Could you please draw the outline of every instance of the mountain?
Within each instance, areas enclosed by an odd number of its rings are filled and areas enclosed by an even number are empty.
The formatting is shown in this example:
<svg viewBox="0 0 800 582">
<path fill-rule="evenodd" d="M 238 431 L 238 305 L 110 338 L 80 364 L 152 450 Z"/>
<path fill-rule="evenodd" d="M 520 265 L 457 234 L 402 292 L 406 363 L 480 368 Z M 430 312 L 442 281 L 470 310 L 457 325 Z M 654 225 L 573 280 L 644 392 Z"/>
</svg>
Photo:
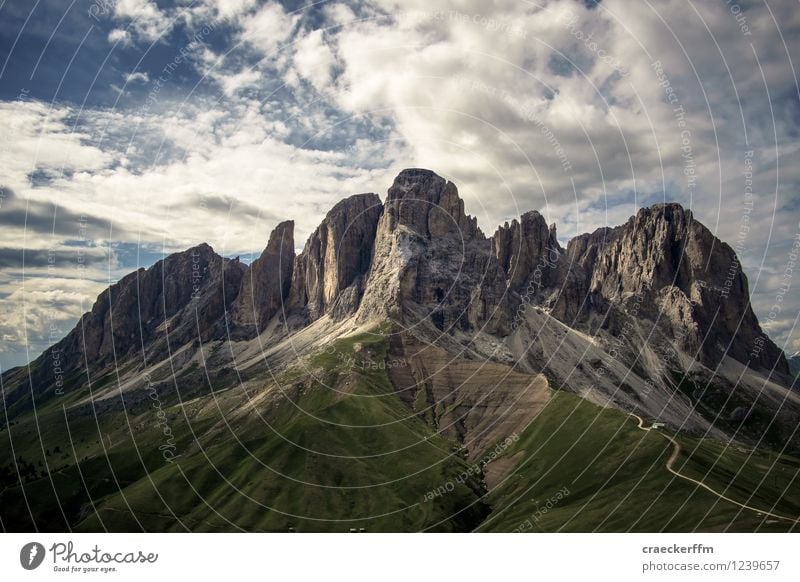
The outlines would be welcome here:
<svg viewBox="0 0 800 582">
<path fill-rule="evenodd" d="M 5 528 L 67 530 L 250 530 L 345 531 L 351 527 L 393 531 L 506 531 L 515 527 L 568 480 L 576 487 L 540 527 L 554 529 L 566 519 L 572 529 L 783 529 L 788 522 L 742 508 L 712 493 L 718 489 L 796 516 L 800 493 L 789 477 L 798 467 L 800 404 L 784 353 L 763 333 L 750 304 L 747 279 L 733 251 L 677 203 L 641 209 L 623 225 L 574 237 L 564 248 L 541 214 L 530 210 L 486 236 L 466 211 L 456 185 L 426 169 L 407 169 L 397 175 L 383 202 L 377 194 L 358 194 L 336 203 L 297 254 L 292 220 L 276 225 L 261 255 L 248 266 L 202 244 L 126 276 L 103 292 L 73 330 L 29 365 L 2 374 L 6 420 L 2 427 L 0 515 Z M 711 489 L 698 490 L 690 475 L 699 475 Z M 613 509 L 614 498 L 629 500 Z"/>
</svg>

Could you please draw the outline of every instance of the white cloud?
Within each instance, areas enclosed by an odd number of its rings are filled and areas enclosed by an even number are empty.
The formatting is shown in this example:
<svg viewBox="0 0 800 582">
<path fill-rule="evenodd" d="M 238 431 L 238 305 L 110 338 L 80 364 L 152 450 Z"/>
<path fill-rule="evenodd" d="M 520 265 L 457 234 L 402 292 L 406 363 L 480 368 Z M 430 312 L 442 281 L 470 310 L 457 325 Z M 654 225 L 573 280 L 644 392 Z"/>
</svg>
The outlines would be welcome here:
<svg viewBox="0 0 800 582">
<path fill-rule="evenodd" d="M 309 81 L 317 90 L 321 91 L 329 87 L 332 81 L 333 69 L 335 62 L 335 56 L 325 41 L 321 30 L 316 30 L 305 36 L 297 42 L 293 61 L 294 69 L 299 76 Z"/>
<path fill-rule="evenodd" d="M 69 125 L 68 117 L 73 113 L 66 107 L 49 107 L 44 103 L 33 101 L 18 101 L 14 102 L 0 102 L 0 133 L 13 147 L 0 148 L 0 184 L 19 190 L 27 188 L 29 183 L 29 175 L 37 171 L 56 177 L 66 172 L 94 172 L 107 167 L 113 159 L 112 155 L 98 148 L 84 143 L 91 137 Z"/>
<path fill-rule="evenodd" d="M 242 39 L 265 55 L 273 53 L 291 36 L 299 19 L 299 15 L 286 13 L 281 5 L 275 2 L 268 2 L 256 12 L 241 19 Z"/>
<path fill-rule="evenodd" d="M 234 95 L 241 90 L 251 86 L 257 82 L 261 77 L 261 73 L 255 69 L 248 69 L 235 74 L 217 74 L 216 77 L 221 85 L 225 94 L 230 97 Z"/>
<path fill-rule="evenodd" d="M 344 3 L 326 3 L 323 7 L 326 16 L 332 25 L 342 25 L 351 23 L 357 19 L 357 17 L 353 10 Z"/>
<path fill-rule="evenodd" d="M 172 29 L 173 23 L 171 17 L 159 9 L 155 2 L 151 0 L 117 0 L 114 4 L 114 18 L 119 21 L 130 22 L 133 29 L 139 37 L 149 42 L 156 41 Z"/>
<path fill-rule="evenodd" d="M 121 29 L 112 29 L 108 35 L 108 42 L 116 44 L 118 43 L 124 46 L 131 44 L 132 38 L 131 34 L 127 30 Z"/>
<path fill-rule="evenodd" d="M 124 77 L 127 83 L 135 83 L 140 82 L 145 84 L 149 82 L 149 76 L 147 72 L 134 72 L 125 74 Z"/>
<path fill-rule="evenodd" d="M 220 17 L 225 18 L 232 18 L 244 14 L 253 8 L 256 4 L 256 0 L 204 0 L 203 4 L 215 10 Z"/>
<path fill-rule="evenodd" d="M 29 103 L 5 103 L 0 106 L 0 131 L 9 131 L 19 148 L 0 159 L 0 182 L 16 191 L 17 196 L 43 202 L 58 200 L 67 209 L 108 220 L 129 232 L 139 233 L 144 242 L 165 242 L 178 248 L 206 241 L 223 253 L 262 248 L 264 232 L 257 224 L 287 218 L 298 218 L 299 237 L 308 235 L 337 197 L 370 187 L 372 172 L 344 167 L 345 154 L 300 148 L 283 142 L 287 129 L 281 121 L 267 119 L 259 102 L 246 102 L 231 109 L 229 105 L 214 108 L 185 106 L 167 118 L 158 115 L 127 117 L 107 111 L 84 111 L 82 116 L 92 119 L 91 127 L 103 127 L 108 123 L 127 125 L 129 134 L 114 152 L 110 134 L 93 136 L 105 142 L 105 153 L 87 142 L 89 134 L 71 131 L 67 120 L 74 112 L 61 110 L 47 121 L 45 105 Z M 131 168 L 118 164 L 143 144 L 159 143 L 166 153 L 173 149 L 187 152 L 183 157 L 166 156 L 170 161 Z M 26 176 L 35 168 L 53 170 L 53 180 L 31 187 Z M 235 201 L 230 216 L 219 215 L 219 199 Z M 71 170 L 66 174 L 60 173 L 61 167 Z M 197 224 L 207 225 L 198 231 Z"/>
<path fill-rule="evenodd" d="M 76 270 L 63 267 L 49 273 L 43 269 L 28 272 L 23 284 L 22 278 L 0 278 L 0 290 L 5 296 L 0 306 L 0 354 L 5 362 L 23 364 L 68 333 L 82 313 L 89 310 L 100 292 L 112 282 L 107 279 L 96 280 L 77 277 Z"/>
</svg>

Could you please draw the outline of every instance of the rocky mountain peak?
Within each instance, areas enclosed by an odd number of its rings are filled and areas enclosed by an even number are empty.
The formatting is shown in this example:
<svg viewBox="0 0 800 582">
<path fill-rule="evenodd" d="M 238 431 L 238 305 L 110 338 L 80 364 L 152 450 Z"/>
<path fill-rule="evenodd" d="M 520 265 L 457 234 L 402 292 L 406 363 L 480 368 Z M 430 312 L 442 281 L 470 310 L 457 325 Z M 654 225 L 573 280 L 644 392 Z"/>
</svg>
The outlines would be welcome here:
<svg viewBox="0 0 800 582">
<path fill-rule="evenodd" d="M 693 220 L 692 213 L 676 203 L 667 203 L 641 209 L 622 226 L 614 229 L 602 228 L 589 235 L 582 235 L 572 240 L 568 246 L 568 255 L 585 267 L 590 267 L 593 272 L 591 289 L 610 299 L 621 299 L 631 294 L 647 293 L 666 287 L 675 286 L 688 294 L 693 281 L 701 277 L 711 261 L 717 257 L 709 257 L 709 253 L 721 249 L 721 244 L 705 227 Z"/>
<path fill-rule="evenodd" d="M 272 317 L 276 315 L 284 306 L 290 291 L 295 257 L 294 248 L 294 221 L 289 220 L 279 223 L 271 234 L 267 246 L 259 257 L 253 261 L 243 278 L 241 288 L 233 308 L 232 319 L 235 325 L 242 327 L 245 335 L 256 335 L 264 329 Z"/>
<path fill-rule="evenodd" d="M 611 303 L 630 308 L 635 304 L 637 315 L 655 321 L 668 328 L 683 349 L 710 367 L 717 365 L 724 354 L 764 370 L 774 368 L 784 374 L 788 368 L 778 349 L 763 333 L 751 308 L 747 279 L 732 248 L 714 236 L 709 229 L 694 219 L 692 212 L 676 203 L 663 203 L 641 209 L 621 227 L 600 229 L 589 235 L 582 235 L 570 241 L 567 251 L 570 260 L 581 266 L 588 275 L 588 291 Z M 764 348 L 756 349 L 757 342 L 764 341 Z"/>
<path fill-rule="evenodd" d="M 359 315 L 361 319 L 393 318 L 398 320 L 431 322 L 440 329 L 452 329 L 454 325 L 466 329 L 479 318 L 485 307 L 471 296 L 485 294 L 487 287 L 499 285 L 502 279 L 498 274 L 489 243 L 478 228 L 476 219 L 465 214 L 463 202 L 455 185 L 429 170 L 412 168 L 404 170 L 396 177 L 388 192 L 383 215 L 378 226 L 372 263 L 366 292 Z M 481 280 L 488 268 L 490 283 Z"/>
<path fill-rule="evenodd" d="M 296 257 L 293 221 L 278 223 L 260 256 L 248 268 L 236 259 L 222 258 L 207 243 L 167 257 L 148 268 L 129 274 L 100 295 L 92 309 L 56 348 L 78 355 L 69 361 L 99 369 L 114 362 L 138 357 L 150 363 L 171 353 L 171 347 L 212 340 L 236 342 L 264 334 L 264 341 L 274 341 L 269 323 L 281 318 L 280 334 L 289 334 L 326 315 L 341 320 L 356 314 L 355 322 L 391 320 L 453 338 L 489 334 L 501 339 L 511 337 L 536 312 L 585 334 L 604 334 L 617 339 L 633 318 L 646 338 L 650 329 L 711 370 L 727 356 L 763 371 L 789 372 L 785 357 L 762 331 L 750 305 L 747 280 L 732 248 L 719 240 L 679 204 L 659 204 L 640 210 L 623 225 L 574 237 L 563 250 L 555 230 L 538 211 L 530 211 L 499 227 L 490 240 L 482 236 L 475 219 L 467 216 L 455 185 L 429 170 L 404 169 L 388 190 L 385 206 L 375 193 L 359 194 L 340 201 L 327 214 Z M 621 338 L 633 353 L 642 345 L 630 334 Z"/>
<path fill-rule="evenodd" d="M 311 320 L 321 317 L 336 304 L 341 312 L 350 312 L 357 308 L 363 291 L 363 279 L 370 266 L 378 222 L 383 212 L 383 206 L 377 194 L 367 193 L 352 196 L 336 204 L 308 240 L 302 253 L 297 257 L 292 284 L 292 305 L 306 309 Z"/>
<path fill-rule="evenodd" d="M 147 269 L 141 268 L 127 275 L 100 294 L 89 312 L 83 315 L 78 325 L 52 349 L 60 350 L 77 356 L 70 359 L 70 365 L 78 370 L 82 364 L 97 369 L 131 357 L 141 358 L 142 361 L 162 359 L 167 352 L 166 345 L 182 345 L 190 341 L 200 333 L 202 338 L 208 339 L 219 331 L 219 326 L 237 296 L 246 267 L 237 259 L 226 259 L 217 254 L 210 245 L 203 243 L 187 250 L 169 255 Z"/>
<path fill-rule="evenodd" d="M 482 236 L 477 226 L 476 218 L 467 216 L 464 210 L 464 204 L 455 185 L 429 170 L 414 168 L 401 171 L 389 189 L 386 204 L 386 212 L 389 230 L 393 230 L 399 226 L 404 226 L 427 238 L 449 235 L 454 235 L 466 240 Z"/>
<path fill-rule="evenodd" d="M 644 216 L 656 216 L 661 217 L 670 222 L 687 222 L 693 220 L 693 214 L 691 210 L 684 208 L 682 204 L 675 202 L 665 202 L 661 203 L 656 203 L 650 206 L 639 209 L 637 215 Z"/>
<path fill-rule="evenodd" d="M 557 274 L 551 265 L 558 262 L 562 250 L 556 238 L 555 224 L 549 228 L 544 218 L 538 211 L 530 211 L 521 215 L 519 222 L 515 219 L 499 227 L 492 238 L 492 248 L 498 263 L 506 273 L 511 289 L 518 289 L 525 285 L 538 266 L 540 266 L 539 273 L 547 276 L 538 282 L 547 286 L 554 282 Z M 547 269 L 541 269 L 542 265 L 551 266 Z"/>
</svg>

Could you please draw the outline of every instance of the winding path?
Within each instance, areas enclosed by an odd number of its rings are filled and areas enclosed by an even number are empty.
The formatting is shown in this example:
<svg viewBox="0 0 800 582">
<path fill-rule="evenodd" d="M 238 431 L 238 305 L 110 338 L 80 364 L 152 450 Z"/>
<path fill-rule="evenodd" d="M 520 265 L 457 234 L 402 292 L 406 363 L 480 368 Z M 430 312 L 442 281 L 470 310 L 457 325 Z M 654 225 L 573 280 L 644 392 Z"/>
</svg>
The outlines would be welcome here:
<svg viewBox="0 0 800 582">
<path fill-rule="evenodd" d="M 716 491 L 701 481 L 687 476 L 683 475 L 673 468 L 673 465 L 678 458 L 683 449 L 681 445 L 675 438 L 670 435 L 655 429 L 659 434 L 672 443 L 674 448 L 665 465 L 667 470 L 674 475 L 682 479 L 689 481 L 706 490 L 721 499 L 745 509 L 764 515 L 794 523 L 800 523 L 800 518 L 791 518 L 776 514 L 751 506 L 736 501 Z M 644 420 L 639 416 L 634 413 L 630 412 L 629 415 L 637 419 L 639 429 L 647 432 L 654 430 L 652 425 L 649 427 L 644 426 Z"/>
</svg>

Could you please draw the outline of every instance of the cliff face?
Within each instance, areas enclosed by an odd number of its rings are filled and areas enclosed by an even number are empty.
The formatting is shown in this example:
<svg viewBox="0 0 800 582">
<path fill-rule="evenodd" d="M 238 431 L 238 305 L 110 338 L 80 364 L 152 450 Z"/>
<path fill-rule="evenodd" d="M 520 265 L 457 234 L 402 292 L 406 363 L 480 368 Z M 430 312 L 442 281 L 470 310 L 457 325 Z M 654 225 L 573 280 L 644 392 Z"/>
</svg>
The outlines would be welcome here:
<svg viewBox="0 0 800 582">
<path fill-rule="evenodd" d="M 523 290 L 532 280 L 536 286 L 551 287 L 558 283 L 558 271 L 552 267 L 560 261 L 562 251 L 556 236 L 555 225 L 548 227 L 542 215 L 535 211 L 530 211 L 520 216 L 520 221 L 515 220 L 498 228 L 492 239 L 493 251 L 500 265 L 504 270 L 511 288 L 518 291 Z"/>
<path fill-rule="evenodd" d="M 467 215 L 455 185 L 428 170 L 410 169 L 400 173 L 389 190 L 383 215 L 378 225 L 374 255 L 363 304 L 359 313 L 361 320 L 393 318 L 410 325 L 430 324 L 441 331 L 469 330 L 488 325 L 489 329 L 496 330 L 501 324 L 494 312 L 505 300 L 505 274 L 491 252 L 491 244 L 478 228 L 476 219 Z"/>
<path fill-rule="evenodd" d="M 124 277 L 99 295 L 91 310 L 83 315 L 77 326 L 62 340 L 43 354 L 46 359 L 54 349 L 68 355 L 63 360 L 66 373 L 83 369 L 98 370 L 134 359 L 142 363 L 163 360 L 173 350 L 196 339 L 205 341 L 219 334 L 238 294 L 246 268 L 238 259 L 229 259 L 218 256 L 208 244 L 202 244 L 186 251 L 170 255 L 147 269 L 140 269 Z"/>
<path fill-rule="evenodd" d="M 378 221 L 382 213 L 383 207 L 379 197 L 374 194 L 360 194 L 346 199 L 335 205 L 309 239 L 302 253 L 297 257 L 291 287 L 291 304 L 293 308 L 306 310 L 308 319 L 314 320 L 333 310 L 336 316 L 352 313 L 358 306 L 364 290 L 364 276 L 369 269 Z"/>
<path fill-rule="evenodd" d="M 233 306 L 232 320 L 235 327 L 240 327 L 246 336 L 252 337 L 264 330 L 271 319 L 285 308 L 291 286 L 295 256 L 294 249 L 294 221 L 286 221 L 279 224 L 270 235 L 269 242 L 259 258 L 253 261 L 243 278 L 238 296 Z"/>
<path fill-rule="evenodd" d="M 602 229 L 590 235 L 583 235 L 570 242 L 567 253 L 571 259 L 584 267 L 589 293 L 598 295 L 608 302 L 631 308 L 636 303 L 638 316 L 663 323 L 684 351 L 695 353 L 702 362 L 713 369 L 725 353 L 739 361 L 765 371 L 775 370 L 786 375 L 788 367 L 781 351 L 765 337 L 751 308 L 747 279 L 732 248 L 719 240 L 687 210 L 676 204 L 659 204 L 641 210 L 624 225 L 615 229 Z"/>
<path fill-rule="evenodd" d="M 402 171 L 395 179 L 388 191 L 386 206 L 386 226 L 389 231 L 393 231 L 402 226 L 411 230 L 423 238 L 432 239 L 442 236 L 454 236 L 466 242 L 478 238 L 485 238 L 477 226 L 477 219 L 466 215 L 463 201 L 459 196 L 455 185 L 429 170 L 421 169 L 408 169 Z"/>
<path fill-rule="evenodd" d="M 550 314 L 560 320 L 569 323 L 585 318 L 593 304 L 593 298 L 588 292 L 585 270 L 568 256 L 557 240 L 556 225 L 552 224 L 548 227 L 542 215 L 534 210 L 522 215 L 519 221 L 515 220 L 498 228 L 492 239 L 493 251 L 505 275 L 510 296 L 509 302 L 518 314 L 523 306 L 539 305 L 549 310 Z"/>
</svg>

